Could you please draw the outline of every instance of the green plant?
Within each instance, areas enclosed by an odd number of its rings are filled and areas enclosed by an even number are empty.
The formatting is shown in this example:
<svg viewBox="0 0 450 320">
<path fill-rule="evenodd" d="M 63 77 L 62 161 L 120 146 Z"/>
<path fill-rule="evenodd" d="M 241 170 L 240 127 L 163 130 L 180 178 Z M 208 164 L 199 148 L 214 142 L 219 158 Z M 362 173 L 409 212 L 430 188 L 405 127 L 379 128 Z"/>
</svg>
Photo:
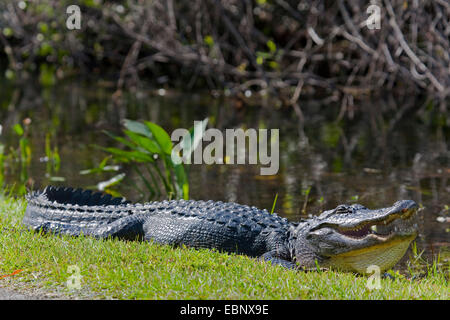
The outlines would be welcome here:
<svg viewBox="0 0 450 320">
<path fill-rule="evenodd" d="M 21 181 L 26 181 L 28 174 L 27 166 L 31 163 L 31 149 L 29 140 L 27 137 L 26 130 L 28 127 L 28 125 L 25 125 L 25 129 L 19 124 L 15 124 L 13 127 L 14 130 L 19 137 L 19 143 L 18 154 L 19 152 L 18 158 L 20 159 L 21 169 L 20 173 L 21 177 Z"/>
<path fill-rule="evenodd" d="M 48 131 L 45 138 L 45 149 L 46 171 L 46 177 L 48 177 L 50 181 L 56 182 L 65 180 L 65 178 L 63 177 L 54 176 L 55 173 L 58 173 L 59 169 L 60 169 L 61 161 L 57 145 L 52 148 L 51 143 L 51 135 Z"/>
<path fill-rule="evenodd" d="M 80 174 L 84 174 L 106 172 L 119 172 L 122 167 L 129 167 L 139 176 L 146 190 L 143 190 L 135 183 L 130 184 L 140 193 L 142 198 L 152 199 L 161 196 L 163 190 L 168 198 L 185 199 L 189 199 L 189 185 L 186 172 L 182 163 L 176 164 L 172 159 L 172 153 L 173 145 L 169 135 L 163 128 L 151 122 L 145 121 L 141 122 L 130 120 L 125 120 L 124 125 L 125 129 L 123 130 L 124 136 L 118 136 L 105 131 L 108 136 L 125 146 L 124 149 L 113 147 L 99 147 L 109 154 L 100 164 L 97 168 L 81 171 Z M 124 172 L 120 172 L 108 180 L 97 184 L 97 189 L 106 191 L 113 194 L 119 193 L 111 188 L 124 181 L 127 174 Z M 108 164 L 109 159 L 113 161 L 115 165 Z M 193 128 L 189 132 L 193 137 Z"/>
<path fill-rule="evenodd" d="M 441 260 L 441 252 L 434 256 L 431 262 L 424 258 L 423 256 L 425 249 L 419 252 L 417 247 L 417 243 L 413 242 L 411 246 L 411 251 L 410 258 L 407 262 L 407 267 L 408 271 L 411 276 L 416 278 L 425 277 L 431 277 L 441 275 L 444 281 L 448 282 L 450 273 L 450 262 L 446 262 Z"/>
<path fill-rule="evenodd" d="M 8 169 L 12 173 L 19 172 L 19 179 L 20 183 L 10 187 L 10 189 L 15 190 L 18 194 L 22 194 L 26 193 L 26 184 L 28 181 L 28 169 L 31 162 L 32 156 L 31 146 L 28 137 L 28 133 L 30 120 L 25 118 L 23 127 L 21 124 L 16 124 L 11 128 L 19 139 L 17 147 L 11 146 L 7 147 L 7 145 L 0 143 L 0 187 L 4 187 L 6 174 Z"/>
<path fill-rule="evenodd" d="M 273 203 L 272 208 L 270 213 L 273 214 L 274 212 L 274 211 L 276 204 L 278 196 L 278 192 L 275 196 Z"/>
<path fill-rule="evenodd" d="M 308 201 L 309 195 L 311 190 L 311 186 L 308 187 L 302 190 L 302 193 L 305 197 L 305 199 L 302 210 L 302 214 L 306 214 L 306 212 Z"/>
</svg>

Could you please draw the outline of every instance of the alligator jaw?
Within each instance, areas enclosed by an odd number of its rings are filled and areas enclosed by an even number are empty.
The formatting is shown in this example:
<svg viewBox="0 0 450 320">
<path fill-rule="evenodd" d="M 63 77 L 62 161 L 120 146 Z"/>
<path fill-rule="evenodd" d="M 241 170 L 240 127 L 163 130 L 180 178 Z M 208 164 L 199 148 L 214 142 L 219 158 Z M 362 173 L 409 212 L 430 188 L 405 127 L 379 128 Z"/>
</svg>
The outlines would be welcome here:
<svg viewBox="0 0 450 320">
<path fill-rule="evenodd" d="M 379 219 L 372 221 L 365 221 L 352 227 L 337 227 L 335 229 L 339 234 L 352 240 L 359 240 L 366 241 L 370 239 L 382 242 L 393 240 L 396 235 L 403 234 L 408 235 L 416 230 L 417 226 L 413 224 L 413 220 L 415 217 L 417 212 L 417 208 L 412 208 L 410 209 L 405 209 L 401 212 L 397 214 L 391 214 L 383 219 Z"/>
</svg>

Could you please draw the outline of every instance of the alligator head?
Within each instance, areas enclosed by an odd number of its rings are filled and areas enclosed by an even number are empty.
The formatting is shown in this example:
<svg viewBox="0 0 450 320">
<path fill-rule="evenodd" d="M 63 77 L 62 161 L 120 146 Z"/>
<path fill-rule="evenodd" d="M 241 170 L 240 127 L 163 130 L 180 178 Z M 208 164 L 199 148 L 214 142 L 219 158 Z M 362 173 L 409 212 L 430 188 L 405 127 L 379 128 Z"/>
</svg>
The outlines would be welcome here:
<svg viewBox="0 0 450 320">
<path fill-rule="evenodd" d="M 371 210 L 359 204 L 349 205 L 341 205 L 332 210 L 326 211 L 309 221 L 301 227 L 303 236 L 300 241 L 305 241 L 315 254 L 314 259 L 320 260 L 320 265 L 346 271 L 352 271 L 365 274 L 369 265 L 377 265 L 382 272 L 392 267 L 402 258 L 410 244 L 415 238 L 417 234 L 417 226 L 414 221 L 419 206 L 412 200 L 397 201 L 393 206 L 381 209 Z"/>
</svg>

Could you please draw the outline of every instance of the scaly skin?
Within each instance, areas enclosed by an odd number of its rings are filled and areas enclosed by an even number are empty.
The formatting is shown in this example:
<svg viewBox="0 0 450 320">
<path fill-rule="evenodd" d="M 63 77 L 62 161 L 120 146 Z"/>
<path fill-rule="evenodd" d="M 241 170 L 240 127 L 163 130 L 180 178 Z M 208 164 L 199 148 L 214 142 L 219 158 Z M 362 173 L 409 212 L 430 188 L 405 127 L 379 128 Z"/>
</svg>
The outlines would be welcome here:
<svg viewBox="0 0 450 320">
<path fill-rule="evenodd" d="M 370 210 L 360 205 L 347 206 L 343 205 L 310 219 L 294 223 L 264 210 L 239 204 L 208 201 L 178 200 L 132 204 L 123 199 L 71 188 L 58 188 L 49 186 L 42 192 L 33 192 L 27 196 L 28 204 L 23 222 L 29 229 L 78 236 L 82 234 L 98 238 L 116 237 L 121 239 L 154 241 L 158 243 L 178 246 L 183 245 L 196 248 L 213 248 L 227 252 L 234 252 L 260 258 L 288 268 L 315 267 L 316 262 L 322 266 L 363 273 L 369 265 L 377 264 L 383 272 L 397 263 L 417 234 L 412 218 L 417 210 L 417 205 L 411 200 L 398 201 L 391 207 L 374 210 Z M 379 233 L 374 232 L 370 226 L 378 223 Z"/>
</svg>

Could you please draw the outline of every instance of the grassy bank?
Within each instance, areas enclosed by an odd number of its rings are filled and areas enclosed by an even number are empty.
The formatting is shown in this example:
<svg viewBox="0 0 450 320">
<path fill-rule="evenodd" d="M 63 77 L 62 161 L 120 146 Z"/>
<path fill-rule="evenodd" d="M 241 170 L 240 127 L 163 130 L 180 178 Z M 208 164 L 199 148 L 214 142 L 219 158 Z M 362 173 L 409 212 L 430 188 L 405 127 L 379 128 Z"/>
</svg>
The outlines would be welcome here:
<svg viewBox="0 0 450 320">
<path fill-rule="evenodd" d="M 23 292 L 38 289 L 63 295 L 67 297 L 82 298 L 157 299 L 449 299 L 448 282 L 442 272 L 430 272 L 420 279 L 410 280 L 399 275 L 394 280 L 381 278 L 380 289 L 369 290 L 366 286 L 369 278 L 346 273 L 330 272 L 301 272 L 285 270 L 244 256 L 230 255 L 208 250 L 196 250 L 185 248 L 174 248 L 147 243 L 106 240 L 101 241 L 88 238 L 54 237 L 27 232 L 21 225 L 26 202 L 22 200 L 0 195 L 0 276 L 12 273 L 17 270 L 23 270 L 12 276 L 0 278 L 0 287 L 5 286 L 16 288 Z M 79 289 L 69 289 L 67 283 L 77 285 L 71 265 L 78 267 L 81 276 Z"/>
</svg>

